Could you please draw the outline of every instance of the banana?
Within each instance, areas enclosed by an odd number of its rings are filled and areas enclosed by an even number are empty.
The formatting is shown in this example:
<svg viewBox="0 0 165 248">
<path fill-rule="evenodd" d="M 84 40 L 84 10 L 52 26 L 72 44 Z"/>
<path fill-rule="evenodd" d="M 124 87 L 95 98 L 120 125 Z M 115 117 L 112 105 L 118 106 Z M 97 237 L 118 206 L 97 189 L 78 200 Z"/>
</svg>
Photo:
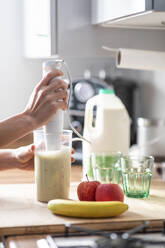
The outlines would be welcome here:
<svg viewBox="0 0 165 248">
<path fill-rule="evenodd" d="M 128 205 L 122 202 L 118 201 L 106 201 L 102 202 L 96 201 L 80 201 L 68 200 L 60 199 L 56 199 L 48 202 L 48 208 L 52 213 L 60 215 L 73 217 L 88 218 L 112 217 L 117 216 L 118 216 L 123 213 L 128 209 Z"/>
</svg>

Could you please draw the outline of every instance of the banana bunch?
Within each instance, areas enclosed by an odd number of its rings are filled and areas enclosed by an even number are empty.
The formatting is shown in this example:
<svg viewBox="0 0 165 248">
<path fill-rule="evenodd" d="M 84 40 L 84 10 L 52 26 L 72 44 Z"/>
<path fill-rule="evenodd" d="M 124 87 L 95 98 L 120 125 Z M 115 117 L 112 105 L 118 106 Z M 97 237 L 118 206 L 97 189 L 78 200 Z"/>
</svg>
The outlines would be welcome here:
<svg viewBox="0 0 165 248">
<path fill-rule="evenodd" d="M 128 208 L 128 205 L 122 202 L 118 201 L 106 201 L 102 202 L 96 201 L 77 201 L 71 200 L 55 199 L 57 200 L 52 200 L 48 202 L 48 208 L 52 213 L 60 215 L 72 217 L 89 218 L 111 217 L 118 216 L 125 212 Z"/>
</svg>

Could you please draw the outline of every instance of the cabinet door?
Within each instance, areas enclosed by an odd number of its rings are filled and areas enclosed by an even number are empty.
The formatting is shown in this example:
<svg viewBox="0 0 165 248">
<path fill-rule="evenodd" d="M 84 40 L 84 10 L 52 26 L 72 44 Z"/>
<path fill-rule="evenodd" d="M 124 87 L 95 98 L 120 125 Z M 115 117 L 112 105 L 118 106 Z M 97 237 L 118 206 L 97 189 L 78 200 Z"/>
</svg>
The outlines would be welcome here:
<svg viewBox="0 0 165 248">
<path fill-rule="evenodd" d="M 23 16 L 24 22 L 23 26 L 24 40 L 24 53 L 25 57 L 36 58 L 42 58 L 52 56 L 56 54 L 56 45 L 57 47 L 56 38 L 56 0 L 24 0 L 23 9 Z"/>
<path fill-rule="evenodd" d="M 96 0 L 92 0 L 92 23 L 94 24 L 98 24 L 106 21 L 110 21 L 115 19 L 130 15 L 145 11 L 145 7 L 146 1 L 144 0 L 120 0 Z"/>
</svg>

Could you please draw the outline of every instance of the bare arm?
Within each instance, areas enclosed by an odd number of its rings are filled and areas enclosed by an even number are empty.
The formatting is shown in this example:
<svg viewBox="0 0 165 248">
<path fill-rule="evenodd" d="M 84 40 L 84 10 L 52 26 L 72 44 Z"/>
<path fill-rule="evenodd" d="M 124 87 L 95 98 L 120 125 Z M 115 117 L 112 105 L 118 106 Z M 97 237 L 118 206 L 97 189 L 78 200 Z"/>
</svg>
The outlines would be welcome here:
<svg viewBox="0 0 165 248">
<path fill-rule="evenodd" d="M 42 80 L 40 82 L 34 89 L 28 103 L 26 108 L 23 112 L 5 120 L 0 122 L 0 147 L 2 147 L 17 140 L 18 139 L 24 136 L 33 130 L 47 123 L 51 119 L 58 109 L 66 110 L 67 106 L 67 101 L 68 97 L 67 92 L 67 84 L 63 80 L 57 79 L 50 84 L 50 82 L 53 78 L 64 75 L 61 71 L 55 70 L 55 71 L 48 73 L 46 77 Z"/>
<path fill-rule="evenodd" d="M 25 114 L 26 113 L 22 113 L 17 115 L 16 115 L 1 122 L 0 123 L 0 147 L 2 147 L 12 142 L 13 142 L 22 137 L 28 133 L 35 128 L 33 124 L 33 121 L 29 118 L 31 117 Z"/>
<path fill-rule="evenodd" d="M 30 146 L 26 146 L 15 149 L 0 149 L 0 170 L 12 169 L 15 168 L 27 170 L 33 170 L 34 166 L 34 145 L 28 145 Z"/>
</svg>

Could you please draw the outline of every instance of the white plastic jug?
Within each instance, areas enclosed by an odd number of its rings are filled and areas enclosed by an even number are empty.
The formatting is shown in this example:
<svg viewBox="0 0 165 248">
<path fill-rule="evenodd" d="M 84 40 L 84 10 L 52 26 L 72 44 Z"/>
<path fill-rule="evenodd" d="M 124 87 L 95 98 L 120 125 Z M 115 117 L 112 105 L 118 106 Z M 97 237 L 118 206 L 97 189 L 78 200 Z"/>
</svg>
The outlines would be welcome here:
<svg viewBox="0 0 165 248">
<path fill-rule="evenodd" d="M 100 89 L 99 94 L 89 99 L 86 104 L 84 124 L 84 137 L 92 143 L 90 144 L 87 142 L 83 142 L 83 176 L 84 180 L 87 173 L 89 177 L 92 175 L 91 170 L 90 158 L 92 152 L 107 152 L 105 153 L 112 152 L 116 152 L 121 151 L 124 155 L 128 154 L 130 143 L 130 119 L 127 111 L 124 105 L 120 99 L 115 95 L 113 89 Z M 94 119 L 94 106 L 96 106 L 96 114 L 95 125 L 93 125 Z"/>
</svg>

